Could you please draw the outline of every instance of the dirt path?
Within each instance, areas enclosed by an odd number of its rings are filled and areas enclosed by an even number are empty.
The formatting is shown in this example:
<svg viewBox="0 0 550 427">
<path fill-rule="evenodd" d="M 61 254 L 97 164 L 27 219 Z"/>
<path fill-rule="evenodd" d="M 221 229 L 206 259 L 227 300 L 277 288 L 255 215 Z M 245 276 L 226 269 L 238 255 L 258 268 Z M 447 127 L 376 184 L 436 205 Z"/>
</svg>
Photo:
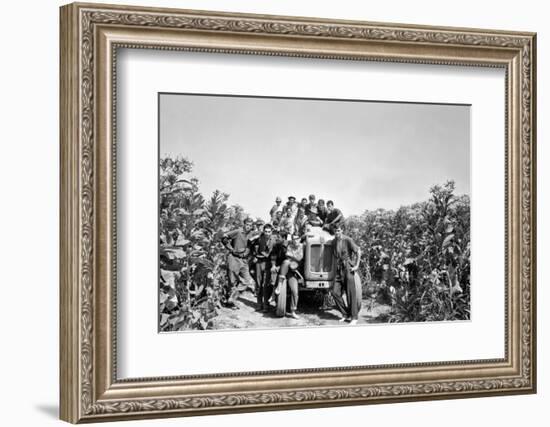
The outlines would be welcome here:
<svg viewBox="0 0 550 427">
<path fill-rule="evenodd" d="M 274 306 L 269 312 L 263 313 L 257 310 L 256 297 L 251 293 L 247 291 L 241 295 L 238 304 L 240 310 L 234 310 L 227 308 L 222 308 L 214 323 L 214 329 L 254 328 L 259 329 L 287 327 L 320 326 L 340 325 L 345 324 L 338 321 L 340 317 L 339 312 L 335 308 L 328 310 L 320 310 L 318 301 L 311 298 L 305 297 L 301 294 L 297 313 L 301 319 L 295 319 L 288 317 L 276 318 Z M 363 302 L 359 318 L 358 324 L 376 323 L 380 322 L 379 316 L 389 313 L 389 306 L 374 304 L 369 300 Z"/>
</svg>

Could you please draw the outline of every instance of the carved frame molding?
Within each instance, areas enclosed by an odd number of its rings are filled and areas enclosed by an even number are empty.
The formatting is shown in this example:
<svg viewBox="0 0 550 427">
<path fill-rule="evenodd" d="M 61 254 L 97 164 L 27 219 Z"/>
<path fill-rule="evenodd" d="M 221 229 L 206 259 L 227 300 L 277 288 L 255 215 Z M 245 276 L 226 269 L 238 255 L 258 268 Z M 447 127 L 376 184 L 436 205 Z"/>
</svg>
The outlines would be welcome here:
<svg viewBox="0 0 550 427">
<path fill-rule="evenodd" d="M 72 4 L 61 8 L 61 297 L 61 419 L 74 422 L 200 414 L 474 396 L 507 393 L 533 393 L 536 387 L 535 280 L 536 214 L 535 156 L 535 34 L 328 20 L 84 4 Z M 115 286 L 105 286 L 101 278 L 116 276 L 116 257 L 111 255 L 117 243 L 114 229 L 116 220 L 114 174 L 116 160 L 113 151 L 116 93 L 116 50 L 121 47 L 185 50 L 340 59 L 505 67 L 507 71 L 507 235 L 508 286 L 506 359 L 502 360 L 377 367 L 356 367 L 349 371 L 343 368 L 187 378 L 138 379 L 134 381 L 116 381 L 116 321 Z M 253 387 L 260 378 L 272 375 L 272 386 Z M 197 393 L 184 387 L 208 384 L 212 391 Z M 333 377 L 349 375 L 349 385 L 341 386 Z M 284 387 L 284 382 L 290 379 L 301 381 L 297 387 Z M 239 391 L 239 382 L 250 384 Z M 180 43 L 178 37 L 192 37 Z"/>
</svg>

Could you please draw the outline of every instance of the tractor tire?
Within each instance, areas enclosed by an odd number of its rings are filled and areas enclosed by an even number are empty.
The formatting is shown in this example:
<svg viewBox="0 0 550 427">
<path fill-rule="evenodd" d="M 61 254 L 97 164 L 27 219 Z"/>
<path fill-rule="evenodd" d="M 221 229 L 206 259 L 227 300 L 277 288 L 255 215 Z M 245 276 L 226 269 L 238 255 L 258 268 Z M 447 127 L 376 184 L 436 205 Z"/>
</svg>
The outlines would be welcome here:
<svg viewBox="0 0 550 427">
<path fill-rule="evenodd" d="M 362 286 L 361 279 L 357 271 L 354 275 L 355 282 L 355 286 L 357 303 L 357 307 L 358 313 L 361 311 L 362 307 Z"/>
<path fill-rule="evenodd" d="M 276 316 L 279 317 L 284 317 L 286 313 L 287 297 L 287 284 L 286 279 L 281 286 L 280 292 L 277 296 L 276 307 Z"/>
</svg>

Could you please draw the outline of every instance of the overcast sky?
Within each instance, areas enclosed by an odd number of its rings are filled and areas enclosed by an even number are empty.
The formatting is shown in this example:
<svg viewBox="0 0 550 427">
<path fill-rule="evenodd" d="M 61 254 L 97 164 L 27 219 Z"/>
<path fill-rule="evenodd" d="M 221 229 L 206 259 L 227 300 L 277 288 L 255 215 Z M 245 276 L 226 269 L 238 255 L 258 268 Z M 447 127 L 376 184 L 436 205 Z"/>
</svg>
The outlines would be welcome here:
<svg viewBox="0 0 550 427">
<path fill-rule="evenodd" d="M 457 194 L 470 194 L 470 106 L 446 105 L 312 100 L 277 98 L 206 96 L 178 94 L 161 94 L 160 99 L 160 155 L 182 155 L 194 163 L 194 174 L 200 181 L 200 190 L 207 198 L 215 188 L 230 194 L 230 204 L 239 203 L 253 216 L 268 219 L 268 212 L 277 195 L 285 201 L 290 194 L 302 199 L 312 193 L 319 198 L 332 199 L 345 215 L 361 214 L 364 210 L 382 208 L 391 209 L 427 199 L 430 186 L 452 179 L 456 181 Z"/>
</svg>

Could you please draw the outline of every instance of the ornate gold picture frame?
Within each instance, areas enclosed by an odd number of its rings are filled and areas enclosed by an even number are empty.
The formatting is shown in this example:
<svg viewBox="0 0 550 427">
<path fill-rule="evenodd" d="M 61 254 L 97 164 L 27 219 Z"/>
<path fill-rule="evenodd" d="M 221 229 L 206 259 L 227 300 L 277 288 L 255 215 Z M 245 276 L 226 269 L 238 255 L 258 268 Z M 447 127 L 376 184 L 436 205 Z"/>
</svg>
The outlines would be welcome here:
<svg viewBox="0 0 550 427">
<path fill-rule="evenodd" d="M 536 392 L 536 210 L 535 129 L 536 35 L 531 33 L 360 22 L 91 4 L 73 4 L 61 7 L 60 68 L 61 199 L 60 212 L 60 417 L 70 423 L 286 409 L 529 393 Z M 119 48 L 184 51 L 362 61 L 384 61 L 397 63 L 495 67 L 505 70 L 505 141 L 501 144 L 505 153 L 505 253 L 505 357 L 500 359 L 333 368 L 251 372 L 231 374 L 124 379 L 117 378 L 116 289 L 117 240 L 116 181 L 116 61 Z"/>
</svg>

